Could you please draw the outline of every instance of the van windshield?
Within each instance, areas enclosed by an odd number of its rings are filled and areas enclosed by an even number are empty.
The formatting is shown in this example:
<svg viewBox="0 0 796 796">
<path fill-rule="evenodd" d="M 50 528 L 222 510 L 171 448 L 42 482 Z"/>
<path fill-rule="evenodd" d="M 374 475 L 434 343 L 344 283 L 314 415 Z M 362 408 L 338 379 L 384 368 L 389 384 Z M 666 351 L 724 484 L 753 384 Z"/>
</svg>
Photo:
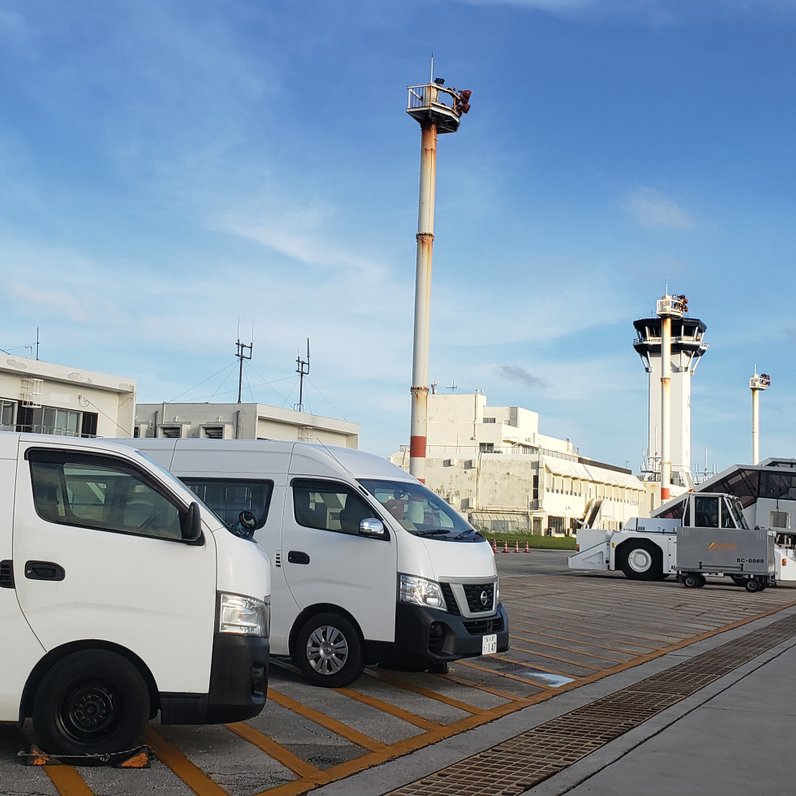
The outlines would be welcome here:
<svg viewBox="0 0 796 796">
<path fill-rule="evenodd" d="M 483 537 L 442 499 L 420 483 L 374 479 L 360 479 L 359 483 L 397 520 L 404 529 L 417 536 L 430 537 L 451 541 L 483 541 Z"/>
</svg>

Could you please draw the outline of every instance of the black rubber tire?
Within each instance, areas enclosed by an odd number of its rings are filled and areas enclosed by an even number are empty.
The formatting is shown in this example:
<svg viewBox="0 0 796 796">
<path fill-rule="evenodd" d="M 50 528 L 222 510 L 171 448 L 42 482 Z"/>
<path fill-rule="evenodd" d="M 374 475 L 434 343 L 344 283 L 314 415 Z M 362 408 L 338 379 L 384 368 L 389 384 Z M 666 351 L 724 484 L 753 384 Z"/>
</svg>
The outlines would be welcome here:
<svg viewBox="0 0 796 796">
<path fill-rule="evenodd" d="M 751 593 L 762 591 L 765 587 L 763 583 L 756 578 L 752 577 L 747 579 L 744 585 L 746 590 Z"/>
<path fill-rule="evenodd" d="M 102 754 L 130 750 L 139 744 L 150 715 L 150 697 L 147 685 L 137 667 L 121 655 L 105 650 L 88 650 L 74 653 L 55 663 L 44 675 L 38 686 L 34 697 L 32 715 L 37 741 L 42 750 L 54 755 Z"/>
<path fill-rule="evenodd" d="M 746 576 L 738 575 L 730 575 L 731 578 L 735 585 L 739 586 L 744 587 L 747 580 Z"/>
<path fill-rule="evenodd" d="M 642 539 L 633 539 L 622 544 L 619 553 L 619 567 L 628 579 L 652 581 L 661 579 L 663 573 L 662 558 L 662 553 L 659 547 L 650 541 Z M 649 562 L 647 568 L 641 568 L 645 561 Z"/>
<path fill-rule="evenodd" d="M 697 583 L 696 587 L 698 588 L 702 588 L 706 585 L 706 580 L 704 576 L 700 574 L 697 577 Z"/>
<path fill-rule="evenodd" d="M 681 582 L 684 588 L 699 588 L 699 575 L 692 573 L 685 573 L 681 578 Z"/>
<path fill-rule="evenodd" d="M 294 660 L 308 681 L 314 685 L 325 687 L 342 687 L 352 683 L 361 675 L 364 668 L 363 646 L 358 630 L 351 621 L 341 614 L 330 612 L 322 612 L 307 619 L 296 636 Z"/>
</svg>

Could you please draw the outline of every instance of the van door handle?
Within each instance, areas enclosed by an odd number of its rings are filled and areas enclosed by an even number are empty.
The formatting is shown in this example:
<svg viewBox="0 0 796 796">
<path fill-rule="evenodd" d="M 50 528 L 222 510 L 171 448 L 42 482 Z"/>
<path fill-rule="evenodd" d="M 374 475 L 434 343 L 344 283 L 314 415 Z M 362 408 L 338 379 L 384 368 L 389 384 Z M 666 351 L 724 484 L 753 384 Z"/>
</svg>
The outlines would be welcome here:
<svg viewBox="0 0 796 796">
<path fill-rule="evenodd" d="M 300 551 L 288 551 L 288 562 L 298 564 L 305 564 L 305 565 L 310 563 L 310 557 L 307 553 Z"/>
<path fill-rule="evenodd" d="M 26 578 L 34 580 L 43 580 L 62 581 L 65 577 L 65 569 L 56 563 L 52 562 L 31 560 L 26 562 L 24 570 Z"/>
</svg>

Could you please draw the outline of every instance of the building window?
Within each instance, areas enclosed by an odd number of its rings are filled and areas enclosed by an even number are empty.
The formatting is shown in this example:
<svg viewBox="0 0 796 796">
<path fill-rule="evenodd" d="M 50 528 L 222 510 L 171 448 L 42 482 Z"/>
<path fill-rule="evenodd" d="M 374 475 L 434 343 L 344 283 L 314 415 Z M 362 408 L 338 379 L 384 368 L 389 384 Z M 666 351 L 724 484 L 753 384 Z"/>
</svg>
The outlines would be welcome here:
<svg viewBox="0 0 796 796">
<path fill-rule="evenodd" d="M 165 438 L 181 438 L 181 426 L 177 425 L 164 425 L 160 427 L 160 437 Z"/>
<path fill-rule="evenodd" d="M 209 439 L 224 439 L 224 425 L 212 426 L 206 425 L 202 427 L 202 437 Z"/>
<path fill-rule="evenodd" d="M 13 429 L 15 423 L 16 407 L 16 401 L 4 400 L 0 400 L 0 427 L 7 430 L 9 429 Z"/>
<path fill-rule="evenodd" d="M 494 443 L 479 443 L 479 451 L 482 453 L 494 453 Z"/>
</svg>

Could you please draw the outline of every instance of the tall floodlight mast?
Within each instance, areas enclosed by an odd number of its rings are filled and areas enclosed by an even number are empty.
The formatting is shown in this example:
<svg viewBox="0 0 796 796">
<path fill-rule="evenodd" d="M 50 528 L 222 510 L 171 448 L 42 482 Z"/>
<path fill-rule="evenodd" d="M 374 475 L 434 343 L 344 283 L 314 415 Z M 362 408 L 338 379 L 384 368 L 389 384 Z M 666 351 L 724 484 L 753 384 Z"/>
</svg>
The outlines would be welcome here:
<svg viewBox="0 0 796 796">
<path fill-rule="evenodd" d="M 750 378 L 749 385 L 752 397 L 752 465 L 758 464 L 760 460 L 759 449 L 759 393 L 769 387 L 771 383 L 770 375 L 764 373 L 758 375 L 755 367 L 754 375 Z"/>
<path fill-rule="evenodd" d="M 425 482 L 428 398 L 428 366 L 432 256 L 434 237 L 434 217 L 437 135 L 443 133 L 452 133 L 458 130 L 461 115 L 469 111 L 471 91 L 444 87 L 445 79 L 433 76 L 433 56 L 429 83 L 408 87 L 408 100 L 407 113 L 421 125 L 421 159 L 417 242 L 413 358 L 411 396 L 410 473 L 421 481 Z"/>
</svg>

